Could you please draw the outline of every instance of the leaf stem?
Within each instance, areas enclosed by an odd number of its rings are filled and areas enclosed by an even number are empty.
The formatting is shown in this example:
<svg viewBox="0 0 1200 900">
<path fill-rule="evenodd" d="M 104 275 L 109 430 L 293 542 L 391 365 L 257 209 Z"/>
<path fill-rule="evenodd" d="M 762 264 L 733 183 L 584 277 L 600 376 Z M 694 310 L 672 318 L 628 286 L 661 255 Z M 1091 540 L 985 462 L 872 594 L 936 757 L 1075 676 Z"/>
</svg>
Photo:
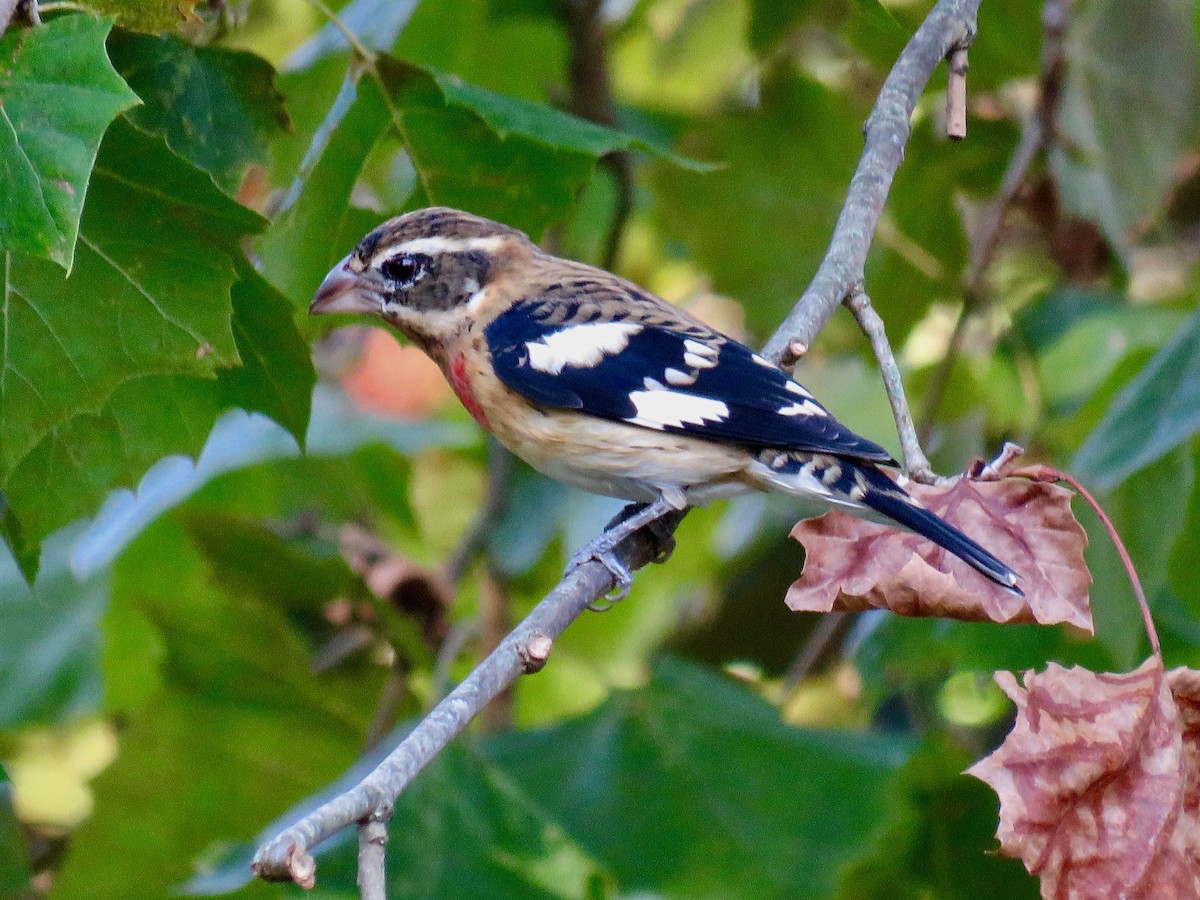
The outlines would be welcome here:
<svg viewBox="0 0 1200 900">
<path fill-rule="evenodd" d="M 376 54 L 365 46 L 359 39 L 356 34 L 343 23 L 338 15 L 329 8 L 323 0 L 306 0 L 309 4 L 327 18 L 332 25 L 340 32 L 357 55 L 373 69 Z"/>
<path fill-rule="evenodd" d="M 1095 497 L 1076 479 L 1069 474 L 1058 470 L 1051 470 L 1057 479 L 1068 483 L 1089 503 L 1103 524 L 1124 565 L 1140 609 L 1153 654 L 1162 660 L 1161 646 L 1144 591 L 1131 557 L 1111 520 Z"/>
</svg>

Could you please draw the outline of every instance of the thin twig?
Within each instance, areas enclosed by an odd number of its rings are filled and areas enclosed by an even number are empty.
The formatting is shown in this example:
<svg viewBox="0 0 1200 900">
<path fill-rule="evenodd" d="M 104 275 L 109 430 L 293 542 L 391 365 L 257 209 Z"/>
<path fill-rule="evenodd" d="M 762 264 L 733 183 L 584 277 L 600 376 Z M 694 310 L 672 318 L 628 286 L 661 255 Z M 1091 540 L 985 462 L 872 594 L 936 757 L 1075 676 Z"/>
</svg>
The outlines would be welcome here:
<svg viewBox="0 0 1200 900">
<path fill-rule="evenodd" d="M 487 444 L 487 484 L 483 505 L 469 529 L 447 559 L 444 569 L 447 578 L 457 591 L 472 562 L 486 546 L 506 507 L 508 496 L 508 484 L 513 465 L 513 455 L 490 435 Z"/>
<path fill-rule="evenodd" d="M 901 373 L 887 338 L 884 322 L 871 305 L 868 295 L 859 288 L 848 300 L 846 304 L 867 336 L 878 361 L 900 440 L 903 467 L 910 477 L 919 482 L 930 484 L 935 483 L 937 478 L 920 445 L 905 393 Z"/>
<path fill-rule="evenodd" d="M 364 738 L 364 754 L 376 748 L 394 727 L 398 710 L 408 692 L 408 663 L 398 652 L 394 652 L 392 663 L 372 720 L 367 729 Z"/>
<path fill-rule="evenodd" d="M 511 626 L 509 618 L 510 609 L 508 584 L 503 574 L 494 566 L 489 566 L 489 570 L 482 582 L 479 603 L 479 612 L 481 645 L 480 652 L 483 658 L 500 645 Z M 480 718 L 483 731 L 493 733 L 512 729 L 513 701 L 513 691 L 510 685 L 481 711 Z"/>
<path fill-rule="evenodd" d="M 321 13 L 342 35 L 360 59 L 367 63 L 370 68 L 374 70 L 375 66 L 376 54 L 364 45 L 357 36 L 323 0 L 307 0 L 307 2 Z"/>
<path fill-rule="evenodd" d="M 788 669 L 784 678 L 783 690 L 784 696 L 790 696 L 804 679 L 808 677 L 829 648 L 843 637 L 855 618 L 851 613 L 843 611 L 834 611 L 821 616 L 804 643 L 799 653 Z"/>
<path fill-rule="evenodd" d="M 544 664 L 557 637 L 592 604 L 615 586 L 612 574 L 600 562 L 590 561 L 575 569 L 558 584 L 510 634 L 360 783 L 303 817 L 259 849 L 252 864 L 256 874 L 264 879 L 312 882 L 315 866 L 309 850 L 341 829 L 391 805 L 395 798 L 476 714 L 524 673 L 536 671 Z M 910 132 L 909 116 L 935 67 L 952 49 L 970 44 L 979 0 L 941 0 L 907 45 L 889 75 L 865 130 L 866 145 L 826 257 L 808 289 L 763 351 L 778 362 L 797 344 L 808 345 L 835 310 L 862 280 L 865 258 L 884 202 Z M 614 552 L 631 572 L 650 562 L 659 551 L 658 538 L 644 528 L 621 541 Z M 670 535 L 686 512 L 672 512 L 655 524 L 655 530 Z"/>
<path fill-rule="evenodd" d="M 359 852 L 358 863 L 358 883 L 361 900 L 387 900 L 386 855 L 386 846 L 388 842 L 387 818 L 372 817 L 358 825 Z"/>
<path fill-rule="evenodd" d="M 969 46 L 974 34 L 979 0 L 940 0 L 902 51 L 886 80 L 864 130 L 866 146 L 858 164 L 828 250 L 811 283 L 763 351 L 768 359 L 787 366 L 796 362 L 795 349 L 809 346 L 843 301 L 863 282 L 866 258 L 890 187 L 902 159 L 911 130 L 910 115 L 936 67 L 954 49 Z"/>
<path fill-rule="evenodd" d="M 966 137 L 967 127 L 967 75 L 969 67 L 967 47 L 955 48 L 947 60 L 948 74 L 946 113 L 946 129 L 948 138 L 960 141 Z"/>
<path fill-rule="evenodd" d="M 454 624 L 439 648 L 435 661 L 428 701 L 429 709 L 441 701 L 449 691 L 452 665 L 469 642 L 478 635 L 479 629 L 478 619 L 468 618 Z"/>
</svg>

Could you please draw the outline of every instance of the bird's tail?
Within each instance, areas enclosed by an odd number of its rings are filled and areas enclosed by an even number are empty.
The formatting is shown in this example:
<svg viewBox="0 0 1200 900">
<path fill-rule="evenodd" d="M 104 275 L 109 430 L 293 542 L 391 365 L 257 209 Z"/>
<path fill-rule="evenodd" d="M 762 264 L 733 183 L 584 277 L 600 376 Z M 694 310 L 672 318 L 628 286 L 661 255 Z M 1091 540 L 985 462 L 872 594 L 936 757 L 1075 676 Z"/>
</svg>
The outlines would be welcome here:
<svg viewBox="0 0 1200 900">
<path fill-rule="evenodd" d="M 760 465 L 753 474 L 775 487 L 804 496 L 814 497 L 835 506 L 867 508 L 885 521 L 916 533 L 934 542 L 1004 588 L 1021 595 L 1015 572 L 965 534 L 918 503 L 876 466 L 840 457 L 797 452 L 791 453 L 768 450 L 759 458 Z"/>
<path fill-rule="evenodd" d="M 976 542 L 940 517 L 917 503 L 883 472 L 873 466 L 854 466 L 864 475 L 869 487 L 861 502 L 907 529 L 927 538 L 962 560 L 994 582 L 1020 595 L 1015 572 Z"/>
</svg>

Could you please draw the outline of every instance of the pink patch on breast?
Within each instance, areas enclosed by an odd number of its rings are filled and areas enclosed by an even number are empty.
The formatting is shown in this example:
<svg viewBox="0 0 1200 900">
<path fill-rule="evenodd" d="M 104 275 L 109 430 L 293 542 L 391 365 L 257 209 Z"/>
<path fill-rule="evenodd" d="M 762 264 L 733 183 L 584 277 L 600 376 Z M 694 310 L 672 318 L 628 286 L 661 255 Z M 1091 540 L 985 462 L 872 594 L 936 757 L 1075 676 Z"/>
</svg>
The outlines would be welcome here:
<svg viewBox="0 0 1200 900">
<path fill-rule="evenodd" d="M 449 381 L 455 393 L 469 413 L 485 428 L 490 428 L 486 414 L 472 388 L 467 368 L 467 361 L 461 356 L 457 356 L 451 362 L 449 373 Z"/>
</svg>

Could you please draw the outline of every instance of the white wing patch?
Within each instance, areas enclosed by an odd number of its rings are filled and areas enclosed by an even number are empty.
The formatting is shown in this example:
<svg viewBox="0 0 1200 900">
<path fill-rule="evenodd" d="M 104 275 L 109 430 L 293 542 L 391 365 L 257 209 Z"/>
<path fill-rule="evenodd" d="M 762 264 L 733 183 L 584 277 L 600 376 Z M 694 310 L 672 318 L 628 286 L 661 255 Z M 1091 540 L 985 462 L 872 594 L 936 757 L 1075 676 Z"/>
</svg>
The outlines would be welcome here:
<svg viewBox="0 0 1200 900">
<path fill-rule="evenodd" d="M 637 323 L 619 322 L 603 322 L 571 326 L 545 336 L 539 340 L 526 343 L 531 366 L 538 371 L 557 376 L 566 367 L 589 368 L 598 364 L 606 357 L 621 352 L 628 344 L 630 337 L 642 331 L 643 326 Z"/>
<path fill-rule="evenodd" d="M 702 425 L 708 421 L 720 421 L 729 417 L 729 409 L 726 403 L 710 398 L 667 390 L 633 391 L 629 396 L 636 409 L 637 415 L 626 420 L 631 423 L 659 430 L 669 427 L 680 428 L 687 424 Z"/>
<path fill-rule="evenodd" d="M 666 368 L 664 371 L 664 376 L 668 384 L 679 386 L 685 386 L 693 384 L 697 379 L 697 375 L 689 373 L 673 368 Z"/>
<path fill-rule="evenodd" d="M 798 382 L 788 379 L 786 382 L 785 387 L 788 391 L 810 399 L 812 398 L 812 394 Z"/>
<path fill-rule="evenodd" d="M 806 399 L 805 400 L 782 407 L 776 412 L 783 416 L 824 416 L 829 415 L 822 407 L 810 400 Z"/>
</svg>

